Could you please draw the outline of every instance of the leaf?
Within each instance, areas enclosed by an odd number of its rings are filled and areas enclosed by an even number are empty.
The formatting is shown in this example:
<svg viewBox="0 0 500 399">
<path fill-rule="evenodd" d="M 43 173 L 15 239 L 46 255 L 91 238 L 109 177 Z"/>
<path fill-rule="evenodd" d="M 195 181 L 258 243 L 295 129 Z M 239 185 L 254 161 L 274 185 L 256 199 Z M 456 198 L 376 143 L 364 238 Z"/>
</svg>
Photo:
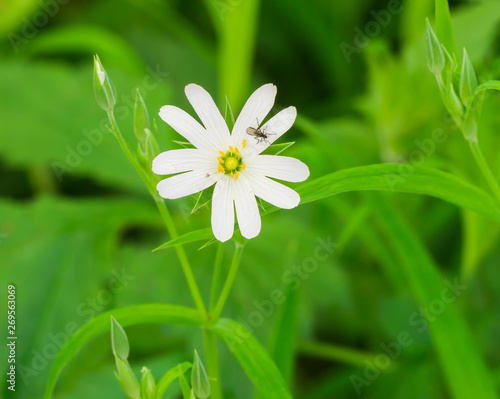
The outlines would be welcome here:
<svg viewBox="0 0 500 399">
<path fill-rule="evenodd" d="M 262 346 L 244 326 L 234 320 L 226 319 L 220 319 L 218 323 L 211 328 L 225 343 L 239 362 L 247 374 L 264 398 L 274 399 L 278 399 L 282 398 L 291 399 L 292 397 L 278 369 L 265 350 Z"/>
<path fill-rule="evenodd" d="M 148 323 L 165 324 L 200 325 L 204 322 L 196 310 L 180 306 L 164 304 L 146 304 L 126 307 L 117 309 L 103 313 L 97 316 L 77 331 L 69 340 L 59 353 L 52 366 L 46 388 L 45 395 L 45 399 L 51 398 L 57 379 L 64 368 L 85 344 L 95 337 L 102 333 L 110 330 L 109 318 L 113 315 L 121 325 L 124 326 Z"/>
<path fill-rule="evenodd" d="M 153 251 L 157 251 L 160 250 L 190 243 L 202 240 L 213 239 L 213 233 L 211 228 L 202 228 L 204 229 L 194 230 L 182 235 L 177 238 L 166 243 L 154 249 Z"/>
<path fill-rule="evenodd" d="M 434 346 L 449 387 L 455 399 L 468 399 L 472 397 L 487 399 L 493 399 L 497 398 L 493 381 L 474 339 L 463 317 L 458 310 L 455 302 L 467 287 L 462 285 L 457 279 L 453 282 L 445 280 L 436 265 L 419 239 L 394 209 L 387 204 L 380 196 L 373 195 L 372 203 L 378 212 L 380 222 L 396 253 L 399 257 L 400 263 L 414 296 L 421 306 L 431 313 L 427 322 L 421 314 L 415 313 L 418 317 L 412 318 L 410 324 L 418 327 L 420 332 L 428 328 L 432 334 Z M 438 312 L 432 311 L 434 305 L 438 300 L 444 308 Z"/>
<path fill-rule="evenodd" d="M 192 395 L 191 396 L 192 392 L 186 379 L 183 373 L 179 373 L 179 380 L 183 396 L 183 399 L 191 399 Z"/>
<path fill-rule="evenodd" d="M 376 164 L 341 170 L 310 181 L 300 186 L 297 190 L 301 196 L 301 203 L 308 203 L 328 196 L 350 191 L 365 190 L 375 190 L 405 192 L 432 196 L 454 204 L 460 207 L 472 210 L 494 220 L 500 220 L 500 207 L 492 197 L 479 188 L 464 181 L 457 177 L 445 172 L 430 168 L 399 164 Z M 407 172 L 405 167 L 411 168 L 411 172 Z M 270 211 L 275 209 L 270 207 Z"/>
<path fill-rule="evenodd" d="M 192 367 L 192 364 L 188 362 L 183 363 L 178 365 L 169 370 L 159 381 L 157 385 L 157 390 L 156 399 L 163 399 L 164 394 L 172 382 L 181 375 L 183 375 L 186 371 Z"/>
<path fill-rule="evenodd" d="M 436 32 L 438 37 L 440 41 L 445 47 L 456 61 L 456 62 L 460 64 L 460 58 L 458 50 L 455 41 L 452 28 L 450 12 L 448 2 L 447 0 L 436 0 L 435 6 L 436 8 L 435 12 L 436 18 Z"/>
<path fill-rule="evenodd" d="M 295 350 L 298 331 L 298 320 L 299 290 L 293 289 L 291 284 L 286 284 L 284 288 L 285 292 L 284 294 L 285 300 L 284 304 L 278 309 L 274 323 L 274 328 L 270 340 L 269 351 L 272 358 L 286 381 L 289 382 L 291 378 L 294 359 L 295 357 Z"/>
</svg>

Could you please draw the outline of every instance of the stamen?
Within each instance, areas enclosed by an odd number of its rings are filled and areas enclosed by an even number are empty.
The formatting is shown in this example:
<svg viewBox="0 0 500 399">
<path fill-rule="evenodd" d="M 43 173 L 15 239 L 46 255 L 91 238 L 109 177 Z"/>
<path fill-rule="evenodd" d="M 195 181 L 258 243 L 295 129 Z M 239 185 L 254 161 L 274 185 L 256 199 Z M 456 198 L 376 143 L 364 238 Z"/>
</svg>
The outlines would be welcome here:
<svg viewBox="0 0 500 399">
<path fill-rule="evenodd" d="M 246 143 L 247 143 L 245 139 L 242 141 L 242 147 L 245 148 L 246 147 Z"/>
<path fill-rule="evenodd" d="M 225 153 L 221 151 L 218 152 L 222 155 L 220 156 L 225 156 Z"/>
<path fill-rule="evenodd" d="M 236 180 L 237 180 L 239 176 L 239 172 L 236 172 L 235 179 Z"/>
<path fill-rule="evenodd" d="M 235 148 L 235 152 L 238 154 L 240 154 L 240 152 L 238 148 L 236 146 Z"/>
<path fill-rule="evenodd" d="M 246 166 L 246 165 L 244 162 L 241 166 L 241 169 L 244 170 L 245 170 Z"/>
<path fill-rule="evenodd" d="M 221 157 L 217 157 L 217 159 L 220 163 L 224 163 L 224 161 Z"/>
<path fill-rule="evenodd" d="M 225 172 L 223 167 L 224 166 L 220 165 L 218 167 L 218 173 Z"/>
<path fill-rule="evenodd" d="M 234 153 L 235 152 L 232 146 L 229 146 L 230 151 Z"/>
<path fill-rule="evenodd" d="M 232 171 L 230 174 L 231 178 L 234 178 L 234 175 Z"/>
</svg>

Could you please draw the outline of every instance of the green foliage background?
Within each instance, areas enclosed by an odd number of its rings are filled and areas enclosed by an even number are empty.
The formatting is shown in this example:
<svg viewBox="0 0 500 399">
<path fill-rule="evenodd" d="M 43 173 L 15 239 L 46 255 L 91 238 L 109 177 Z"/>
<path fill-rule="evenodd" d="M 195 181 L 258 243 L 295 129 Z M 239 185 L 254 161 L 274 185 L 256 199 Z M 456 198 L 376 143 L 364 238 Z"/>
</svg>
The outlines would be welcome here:
<svg viewBox="0 0 500 399">
<path fill-rule="evenodd" d="M 285 154 L 302 159 L 311 169 L 311 180 L 341 169 L 378 163 L 406 163 L 401 176 L 414 176 L 413 166 L 426 166 L 446 171 L 487 190 L 464 139 L 443 108 L 433 75 L 427 71 L 424 40 L 425 18 L 434 16 L 434 0 L 402 1 L 401 13 L 391 14 L 387 23 L 346 58 L 345 43 L 355 47 L 359 28 L 363 32 L 391 2 L 383 0 L 319 1 L 288 0 L 264 1 L 245 0 L 67 1 L 7 0 L 0 4 L 0 278 L 3 301 L 8 283 L 17 285 L 18 367 L 16 395 L 6 390 L 3 377 L 1 395 L 28 398 L 41 398 L 55 352 L 74 330 L 102 311 L 143 303 L 166 303 L 193 306 L 174 250 L 150 251 L 169 239 L 150 198 L 111 134 L 104 129 L 105 115 L 96 105 L 92 88 L 92 54 L 98 53 L 118 89 L 121 111 L 116 117 L 126 137 L 134 143 L 130 103 L 138 86 L 157 125 L 161 150 L 173 149 L 179 136 L 156 116 L 161 105 L 174 104 L 192 112 L 182 90 L 187 83 L 199 83 L 213 94 L 224 111 L 225 95 L 237 113 L 248 95 L 264 82 L 278 85 L 277 110 L 295 104 L 300 117 L 284 141 L 297 141 Z M 485 366 L 484 379 L 500 386 L 500 259 L 498 222 L 435 198 L 411 194 L 355 192 L 340 194 L 263 217 L 262 235 L 246 244 L 240 271 L 223 315 L 246 323 L 275 289 L 285 289 L 288 300 L 252 331 L 269 350 L 297 398 L 358 398 L 351 381 L 353 374 L 365 379 L 365 367 L 405 330 L 414 341 L 378 377 L 361 388 L 361 397 L 414 399 L 460 397 L 452 387 L 453 371 L 443 372 L 444 358 L 456 350 L 455 342 L 444 342 L 409 320 L 420 308 L 418 290 L 458 278 L 467 288 L 452 304 L 466 323 L 456 326 L 447 311 L 436 316 L 442 337 L 470 337 Z M 494 0 L 451 2 L 452 21 L 458 48 L 466 47 L 481 81 L 500 78 L 500 4 Z M 130 362 L 137 371 L 146 364 L 158 379 L 168 368 L 192 357 L 193 347 L 203 353 L 201 335 L 196 327 L 141 325 L 126 328 L 132 346 Z M 86 345 L 61 376 L 54 398 L 124 397 L 115 378 L 109 335 L 104 334 Z M 480 144 L 497 177 L 500 173 L 500 97 L 494 93 L 487 98 L 480 126 Z M 253 386 L 227 348 L 220 345 L 222 385 L 228 398 L 253 398 Z M 181 233 L 210 226 L 209 207 L 190 215 L 193 198 L 167 202 Z M 185 246 L 204 296 L 208 298 L 216 245 L 197 251 L 203 241 Z M 285 277 L 313 255 L 320 239 L 337 242 L 335 253 L 300 280 L 300 288 L 291 293 Z M 117 275 L 124 276 L 121 288 L 110 294 L 109 285 Z M 444 141 L 430 143 L 437 128 L 444 132 Z M 2 372 L 8 371 L 4 346 L 0 363 Z M 0 317 L 0 331 L 6 331 L 6 316 Z M 416 290 L 411 276 L 418 276 L 421 285 Z M 226 245 L 227 266 L 233 247 Z M 170 397 L 180 392 L 176 385 Z M 463 380 L 464 389 L 473 382 Z"/>
</svg>

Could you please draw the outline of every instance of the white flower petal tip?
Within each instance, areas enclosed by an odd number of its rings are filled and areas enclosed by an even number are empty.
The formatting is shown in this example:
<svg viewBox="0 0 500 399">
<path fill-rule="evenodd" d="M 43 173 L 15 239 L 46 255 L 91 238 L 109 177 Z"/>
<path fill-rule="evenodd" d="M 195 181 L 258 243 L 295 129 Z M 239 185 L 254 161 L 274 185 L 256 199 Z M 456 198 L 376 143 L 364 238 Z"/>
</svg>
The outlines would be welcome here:
<svg viewBox="0 0 500 399">
<path fill-rule="evenodd" d="M 104 71 L 100 70 L 97 71 L 99 79 L 99 80 L 102 86 L 103 83 L 104 84 L 105 79 L 106 75 Z"/>
</svg>

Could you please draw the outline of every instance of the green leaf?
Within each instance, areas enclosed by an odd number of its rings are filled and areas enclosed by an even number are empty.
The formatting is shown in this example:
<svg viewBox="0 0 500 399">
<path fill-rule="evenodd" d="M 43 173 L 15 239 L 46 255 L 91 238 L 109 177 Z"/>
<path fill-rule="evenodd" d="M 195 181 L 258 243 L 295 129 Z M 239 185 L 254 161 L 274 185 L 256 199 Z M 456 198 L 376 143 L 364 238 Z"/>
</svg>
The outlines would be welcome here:
<svg viewBox="0 0 500 399">
<path fill-rule="evenodd" d="M 191 399 L 191 395 L 192 391 L 183 373 L 179 373 L 179 380 L 183 396 L 183 399 Z M 180 368 L 180 364 L 178 367 Z"/>
<path fill-rule="evenodd" d="M 452 28 L 450 12 L 448 2 L 447 0 L 436 0 L 435 4 L 436 10 L 435 9 L 436 21 L 436 30 L 437 36 L 440 41 L 445 47 L 449 51 L 453 58 L 459 62 L 459 55 L 457 47 L 455 41 Z"/>
<path fill-rule="evenodd" d="M 479 188 L 466 182 L 455 176 L 435 169 L 398 164 L 376 164 L 372 165 L 346 169 L 326 175 L 303 184 L 297 190 L 301 196 L 301 203 L 308 203 L 328 196 L 350 191 L 365 190 L 375 190 L 403 192 L 433 196 L 461 207 L 472 210 L 494 220 L 500 220 L 500 208 L 497 202 L 488 194 Z"/>
<path fill-rule="evenodd" d="M 278 308 L 270 341 L 269 350 L 271 356 L 286 382 L 290 382 L 295 355 L 295 351 L 298 329 L 298 320 L 299 290 L 295 289 L 291 284 L 287 284 L 283 287 L 285 302 Z"/>
<path fill-rule="evenodd" d="M 258 28 L 258 15 L 260 0 L 247 0 L 234 5 L 227 4 L 222 6 L 216 2 L 206 0 L 207 6 L 211 14 L 219 39 L 218 54 L 218 75 L 220 84 L 219 97 L 221 104 L 228 99 L 234 111 L 240 111 L 247 95 L 252 74 L 254 49 Z"/>
<path fill-rule="evenodd" d="M 205 323 L 196 310 L 180 306 L 164 304 L 146 304 L 121 308 L 106 312 L 97 316 L 77 331 L 60 351 L 52 366 L 46 388 L 45 395 L 45 399 L 51 398 L 55 385 L 60 374 L 64 368 L 85 344 L 95 337 L 104 332 L 109 331 L 110 327 L 109 318 L 113 316 L 124 326 L 147 323 L 166 324 L 195 325 L 200 325 Z"/>
<path fill-rule="evenodd" d="M 163 399 L 164 394 L 172 382 L 181 375 L 183 375 L 186 371 L 192 367 L 192 364 L 188 362 L 183 363 L 178 365 L 169 370 L 158 382 L 157 387 L 156 399 Z"/>
<path fill-rule="evenodd" d="M 204 228 L 199 230 L 191 231 L 182 235 L 177 238 L 166 243 L 154 249 L 153 251 L 157 251 L 160 250 L 190 243 L 202 240 L 213 239 L 213 233 L 211 228 Z"/>
<path fill-rule="evenodd" d="M 444 309 L 438 313 L 430 312 L 430 316 L 426 322 L 422 315 L 422 324 L 417 320 L 421 328 L 429 329 L 433 338 L 433 343 L 436 351 L 448 385 L 455 399 L 467 399 L 475 397 L 485 399 L 493 399 L 497 398 L 492 378 L 463 317 L 458 310 L 455 302 L 467 287 L 462 285 L 456 278 L 454 282 L 445 280 L 434 262 L 417 236 L 389 204 L 379 196 L 373 195 L 373 206 L 377 209 L 380 222 L 396 253 L 399 257 L 400 263 L 415 298 L 424 309 L 429 309 L 437 300 L 444 304 Z M 446 304 L 442 298 L 446 295 Z"/>
<path fill-rule="evenodd" d="M 226 319 L 221 319 L 218 323 L 211 328 L 225 343 L 239 362 L 247 374 L 264 398 L 275 399 L 291 399 L 292 397 L 280 372 L 263 347 L 244 326 L 234 320 Z"/>
<path fill-rule="evenodd" d="M 130 351 L 128 339 L 126 334 L 124 330 L 120 324 L 116 320 L 112 315 L 111 317 L 111 334 L 112 350 L 115 357 L 118 357 L 123 360 L 127 360 L 129 355 L 129 351 Z"/>
</svg>

